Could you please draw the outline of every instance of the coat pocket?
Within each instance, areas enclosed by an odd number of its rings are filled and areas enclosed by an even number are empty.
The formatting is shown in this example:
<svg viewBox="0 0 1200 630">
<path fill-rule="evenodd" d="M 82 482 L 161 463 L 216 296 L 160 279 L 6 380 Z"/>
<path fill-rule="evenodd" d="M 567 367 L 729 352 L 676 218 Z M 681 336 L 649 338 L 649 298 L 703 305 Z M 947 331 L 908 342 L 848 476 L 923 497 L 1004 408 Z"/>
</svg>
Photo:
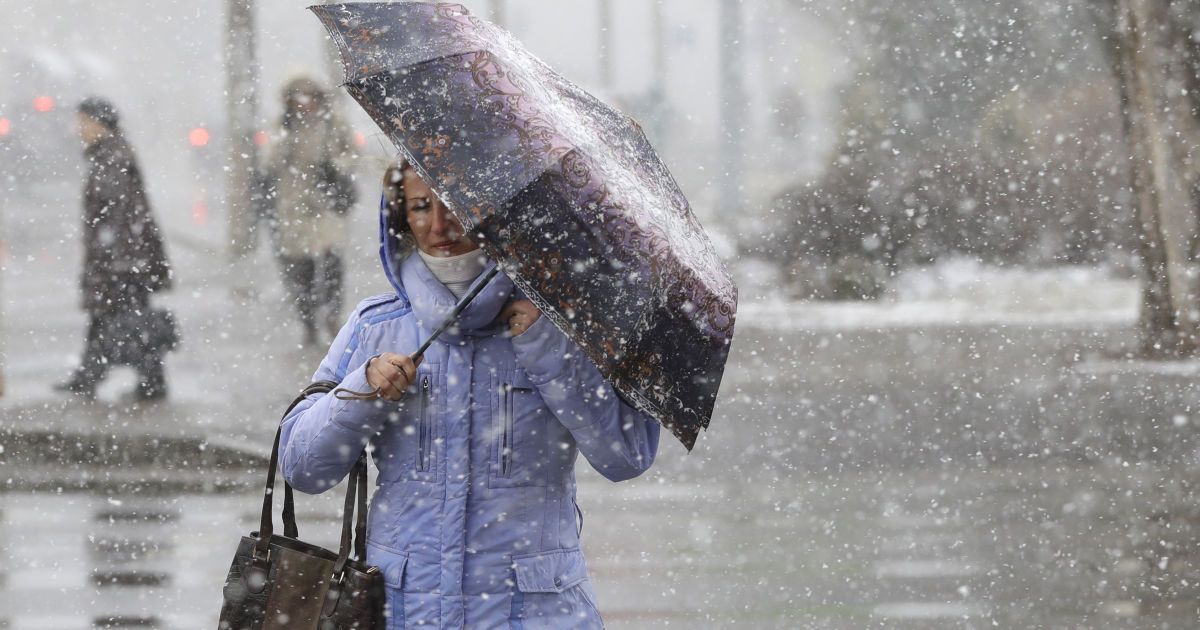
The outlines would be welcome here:
<svg viewBox="0 0 1200 630">
<path fill-rule="evenodd" d="M 439 448 L 439 400 L 440 366 L 427 362 L 419 368 L 415 382 L 410 386 L 396 412 L 396 419 L 380 437 L 376 451 L 376 460 L 380 467 L 382 479 L 388 483 L 409 481 L 426 482 L 435 482 L 437 478 Z"/>
<path fill-rule="evenodd" d="M 576 549 L 555 551 L 513 557 L 514 577 L 517 591 L 514 595 L 513 621 L 520 621 L 527 630 L 559 628 L 603 628 L 602 620 L 595 604 L 582 551 Z"/>
<path fill-rule="evenodd" d="M 516 411 L 515 399 L 519 396 L 531 393 L 533 389 L 510 383 L 503 383 L 498 388 L 500 399 L 498 407 L 499 414 L 497 431 L 498 439 L 497 448 L 498 476 L 502 478 L 511 478 L 515 434 L 515 419 Z"/>
<path fill-rule="evenodd" d="M 518 369 L 497 377 L 494 382 L 494 393 L 492 403 L 492 443 L 489 487 L 500 488 L 544 485 L 546 477 L 545 469 L 548 464 L 546 422 L 548 411 L 524 370 Z"/>
<path fill-rule="evenodd" d="M 407 554 L 402 554 L 377 544 L 367 542 L 367 561 L 369 565 L 378 566 L 384 577 L 386 596 L 385 617 L 388 630 L 402 630 L 405 626 L 404 596 L 403 591 L 405 573 L 409 558 Z"/>
</svg>

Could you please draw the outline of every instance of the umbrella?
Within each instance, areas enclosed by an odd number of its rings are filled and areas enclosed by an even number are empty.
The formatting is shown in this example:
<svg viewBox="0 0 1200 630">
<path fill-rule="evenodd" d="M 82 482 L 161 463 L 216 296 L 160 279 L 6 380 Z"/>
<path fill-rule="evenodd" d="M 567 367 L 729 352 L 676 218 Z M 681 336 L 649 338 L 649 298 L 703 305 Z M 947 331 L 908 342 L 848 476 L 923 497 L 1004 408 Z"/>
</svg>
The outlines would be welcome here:
<svg viewBox="0 0 1200 630">
<path fill-rule="evenodd" d="M 475 16 L 459 5 L 415 2 L 326 4 L 310 8 L 323 22 L 340 51 L 348 90 L 460 221 L 535 305 L 585 353 L 621 396 L 668 428 L 690 450 L 710 421 L 734 329 L 736 288 L 681 191 L 636 122 L 574 85 L 532 55 L 511 34 Z"/>
</svg>

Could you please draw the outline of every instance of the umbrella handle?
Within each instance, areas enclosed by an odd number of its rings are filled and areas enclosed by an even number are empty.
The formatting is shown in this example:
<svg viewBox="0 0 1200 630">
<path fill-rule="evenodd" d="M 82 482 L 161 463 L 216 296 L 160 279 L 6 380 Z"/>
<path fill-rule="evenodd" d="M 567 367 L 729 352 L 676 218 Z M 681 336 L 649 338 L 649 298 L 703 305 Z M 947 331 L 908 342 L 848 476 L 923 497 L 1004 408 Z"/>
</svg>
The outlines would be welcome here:
<svg viewBox="0 0 1200 630">
<path fill-rule="evenodd" d="M 460 301 L 434 332 L 422 344 L 410 357 L 416 366 L 420 364 L 426 351 L 434 340 L 452 325 L 466 308 L 499 271 L 499 266 L 495 266 L 484 275 Z M 368 392 L 357 392 L 338 387 L 334 392 L 335 399 L 344 400 L 373 400 L 380 397 L 380 389 L 376 388 Z"/>
<path fill-rule="evenodd" d="M 477 281 L 470 291 L 459 300 L 455 307 L 434 332 L 421 345 L 415 352 L 410 355 L 415 364 L 419 364 L 425 352 L 436 338 L 448 329 L 457 319 L 465 309 L 478 295 L 483 289 L 499 271 L 499 265 L 496 265 L 484 275 L 481 280 Z"/>
</svg>

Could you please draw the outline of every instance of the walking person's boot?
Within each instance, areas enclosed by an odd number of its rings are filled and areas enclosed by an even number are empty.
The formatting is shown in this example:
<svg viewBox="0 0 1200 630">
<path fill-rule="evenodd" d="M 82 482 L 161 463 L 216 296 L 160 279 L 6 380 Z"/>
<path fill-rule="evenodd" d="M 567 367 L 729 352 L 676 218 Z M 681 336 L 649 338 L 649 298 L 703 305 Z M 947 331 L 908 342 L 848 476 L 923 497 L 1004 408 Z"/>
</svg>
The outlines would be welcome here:
<svg viewBox="0 0 1200 630">
<path fill-rule="evenodd" d="M 96 399 L 96 382 L 86 377 L 82 370 L 78 370 L 67 379 L 54 384 L 52 387 L 55 391 L 76 396 L 83 400 L 92 401 Z"/>
<path fill-rule="evenodd" d="M 303 321 L 303 340 L 302 342 L 304 346 L 315 346 L 318 342 L 318 332 L 315 323 L 311 321 Z"/>
<path fill-rule="evenodd" d="M 106 375 L 108 368 L 103 342 L 99 332 L 100 324 L 96 317 L 92 317 L 89 322 L 86 338 L 84 351 L 79 367 L 75 369 L 69 378 L 53 385 L 53 389 L 58 392 L 70 394 L 87 401 L 92 401 L 96 399 L 96 388 Z"/>
<path fill-rule="evenodd" d="M 127 394 L 125 400 L 130 403 L 149 402 L 165 399 L 168 392 L 163 365 L 164 356 L 160 353 L 149 357 L 138 369 L 139 379 L 135 389 Z"/>
<path fill-rule="evenodd" d="M 325 316 L 325 326 L 331 341 L 335 338 L 342 328 L 343 323 L 339 314 L 334 311 L 328 311 Z"/>
<path fill-rule="evenodd" d="M 303 346 L 315 346 L 318 341 L 317 316 L 317 297 L 315 293 L 315 260 L 311 257 L 280 257 L 283 270 L 284 285 L 294 306 L 303 328 Z"/>
<path fill-rule="evenodd" d="M 344 272 L 341 257 L 335 252 L 331 250 L 324 254 L 321 260 L 320 282 L 317 282 L 320 307 L 324 311 L 323 324 L 332 342 L 340 331 L 344 322 L 341 315 Z"/>
</svg>

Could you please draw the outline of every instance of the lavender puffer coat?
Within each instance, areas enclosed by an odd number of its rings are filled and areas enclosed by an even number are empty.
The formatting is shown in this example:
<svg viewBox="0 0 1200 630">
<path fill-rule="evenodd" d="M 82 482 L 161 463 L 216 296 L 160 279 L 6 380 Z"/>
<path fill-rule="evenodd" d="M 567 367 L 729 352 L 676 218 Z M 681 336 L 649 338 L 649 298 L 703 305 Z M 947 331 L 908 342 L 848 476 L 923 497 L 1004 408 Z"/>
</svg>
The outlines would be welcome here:
<svg viewBox="0 0 1200 630">
<path fill-rule="evenodd" d="M 433 343 L 419 367 L 416 381 L 403 401 L 343 401 L 331 395 L 315 395 L 298 405 L 283 423 L 281 472 L 296 489 L 312 494 L 328 490 L 344 478 L 365 445 L 373 445 L 379 480 L 369 511 L 368 562 L 381 568 L 388 588 L 389 628 L 602 628 L 580 543 L 573 470 L 578 452 L 600 473 L 614 482 L 633 478 L 650 468 L 657 450 L 660 425 L 624 402 L 577 347 L 544 316 L 518 337 L 507 337 L 496 316 L 515 291 L 512 281 L 500 272 L 465 311 L 457 325 Z M 416 254 L 401 259 L 382 230 L 381 259 L 395 292 L 362 301 L 338 336 L 312 379 L 336 381 L 349 390 L 368 391 L 365 362 L 383 352 L 412 353 L 456 302 Z"/>
</svg>

